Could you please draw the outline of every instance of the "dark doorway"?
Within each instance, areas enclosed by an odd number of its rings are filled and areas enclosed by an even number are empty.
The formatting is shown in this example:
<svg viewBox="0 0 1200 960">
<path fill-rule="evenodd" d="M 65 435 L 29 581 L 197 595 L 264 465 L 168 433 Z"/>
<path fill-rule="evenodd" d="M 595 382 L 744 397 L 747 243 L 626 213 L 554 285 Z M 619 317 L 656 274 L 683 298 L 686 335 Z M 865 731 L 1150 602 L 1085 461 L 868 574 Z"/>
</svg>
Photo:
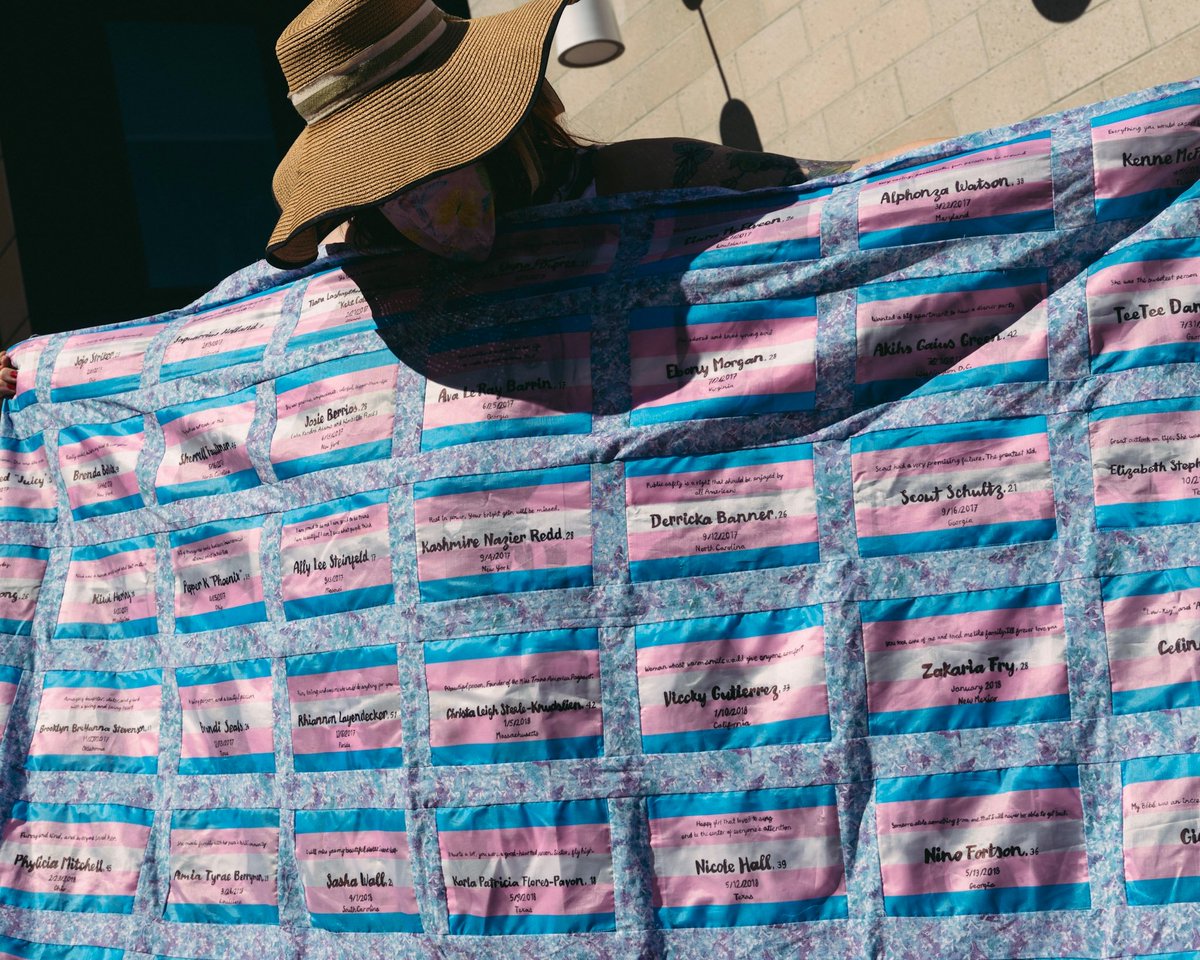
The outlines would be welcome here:
<svg viewBox="0 0 1200 960">
<path fill-rule="evenodd" d="M 274 41 L 303 5 L 302 0 L 209 0 L 196 4 L 164 4 L 148 0 L 68 1 L 57 4 L 19 4 L 7 10 L 0 38 L 0 77 L 6 89 L 30 91 L 7 99 L 0 117 L 0 135 L 30 316 L 36 334 L 141 317 L 186 304 L 235 269 L 259 258 L 276 213 L 269 183 L 275 165 L 303 125 L 286 100 L 286 87 L 274 56 Z M 48 70 L 44 41 L 52 37 L 53 65 Z"/>
</svg>

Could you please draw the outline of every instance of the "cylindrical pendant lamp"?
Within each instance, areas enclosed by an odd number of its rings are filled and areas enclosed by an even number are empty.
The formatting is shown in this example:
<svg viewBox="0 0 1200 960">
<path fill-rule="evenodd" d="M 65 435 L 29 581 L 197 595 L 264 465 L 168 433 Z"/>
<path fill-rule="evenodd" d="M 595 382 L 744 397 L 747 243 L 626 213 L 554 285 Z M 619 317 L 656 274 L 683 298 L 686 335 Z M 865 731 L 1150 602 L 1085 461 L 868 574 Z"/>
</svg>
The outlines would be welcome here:
<svg viewBox="0 0 1200 960">
<path fill-rule="evenodd" d="M 566 67 L 583 67 L 594 66 L 609 62 L 622 54 L 625 50 L 613 11 L 608 0 L 578 0 L 566 7 L 561 17 L 555 36 L 558 61 Z"/>
</svg>

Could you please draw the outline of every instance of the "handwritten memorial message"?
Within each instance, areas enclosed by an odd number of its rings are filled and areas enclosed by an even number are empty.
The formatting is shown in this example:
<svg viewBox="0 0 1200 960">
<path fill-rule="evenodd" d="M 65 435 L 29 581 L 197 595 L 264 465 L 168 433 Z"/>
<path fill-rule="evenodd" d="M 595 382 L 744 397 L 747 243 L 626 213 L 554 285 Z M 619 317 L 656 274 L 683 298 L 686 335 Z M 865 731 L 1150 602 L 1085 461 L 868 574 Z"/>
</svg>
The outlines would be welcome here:
<svg viewBox="0 0 1200 960">
<path fill-rule="evenodd" d="M 50 398 L 53 403 L 107 396 L 136 390 L 140 384 L 145 354 L 154 339 L 167 325 L 161 322 L 127 324 L 118 329 L 74 334 L 68 337 L 55 359 L 50 381 Z"/>
<path fill-rule="evenodd" d="M 277 879 L 279 840 L 279 811 L 272 809 L 197 809 L 172 811 L 170 837 L 170 881 L 164 917 L 167 921 L 186 923 L 240 924 L 277 924 L 279 920 Z"/>
<path fill-rule="evenodd" d="M 611 833 L 607 801 L 599 799 L 531 803 L 470 808 L 441 808 L 436 815 L 451 934 L 469 935 L 579 933 L 615 930 Z"/>
<path fill-rule="evenodd" d="M 60 470 L 65 481 L 72 519 L 77 520 L 136 510 L 144 505 L 136 474 L 136 467 L 145 440 L 144 417 L 137 416 L 116 423 L 73 426 L 60 429 L 58 440 L 58 454 Z"/>
<path fill-rule="evenodd" d="M 876 790 L 876 816 L 886 915 L 895 917 L 944 916 L 1089 909 L 1091 902 L 1078 772 L 1074 766 L 1033 767 L 909 777 L 879 780 Z"/>
<path fill-rule="evenodd" d="M 576 315 L 473 329 L 438 339 L 432 344 L 427 373 L 421 446 L 427 451 L 464 443 L 518 437 L 589 433 L 592 424 L 591 317 Z"/>
<path fill-rule="evenodd" d="M 596 629 L 569 629 L 428 642 L 424 646 L 429 695 L 431 752 L 433 764 L 477 764 L 599 756 L 603 749 L 598 638 Z"/>
<path fill-rule="evenodd" d="M 205 666 L 176 668 L 176 677 L 182 712 L 182 738 L 179 765 L 180 775 L 202 775 L 248 773 L 271 773 L 275 772 L 271 660 L 260 659 Z"/>
<path fill-rule="evenodd" d="M 148 536 L 72 549 L 63 596 L 54 633 L 55 639 L 117 639 L 148 636 L 158 631 L 155 584 L 156 558 L 153 536 Z"/>
<path fill-rule="evenodd" d="M 425 481 L 414 484 L 417 560 L 421 599 L 426 602 L 472 596 L 592 585 L 591 484 L 588 464 L 547 470 L 521 471 Z"/>
<path fill-rule="evenodd" d="M 825 203 L 832 191 L 824 189 L 791 192 L 766 199 L 749 201 L 745 198 L 709 200 L 668 212 L 654 221 L 649 247 L 639 262 L 640 272 L 647 274 L 814 259 L 820 256 L 820 222 Z"/>
<path fill-rule="evenodd" d="M 630 422 L 639 426 L 673 421 L 812 409 L 815 403 L 817 308 L 815 298 L 804 298 L 645 308 L 630 312 L 631 383 L 633 398 Z"/>
<path fill-rule="evenodd" d="M 869 726 L 873 736 L 1070 719 L 1066 654 L 1066 635 L 1059 584 L 1044 585 L 859 603 L 868 678 Z"/>
<path fill-rule="evenodd" d="M 1195 183 L 1200 171 L 1200 94 L 1195 90 L 1095 117 L 1091 121 L 1091 131 L 1096 220 L 1105 221 L 1154 213 Z"/>
<path fill-rule="evenodd" d="M 1007 270 L 962 274 L 862 285 L 857 292 L 857 327 L 856 402 L 865 406 L 903 398 L 915 389 L 938 392 L 1003 383 L 1046 380 L 1048 376 L 1046 299 L 1048 288 L 1044 270 Z"/>
<path fill-rule="evenodd" d="M 50 910 L 131 915 L 155 811 L 116 803 L 93 804 L 59 804 L 16 801 L 0 832 L 0 904 L 32 910 Z"/>
<path fill-rule="evenodd" d="M 295 770 L 303 773 L 400 767 L 403 763 L 399 689 L 396 647 L 385 645 L 290 657 L 286 660 Z"/>
<path fill-rule="evenodd" d="M 1200 398 L 1186 397 L 1168 400 L 1136 402 L 1096 408 L 1091 414 L 1089 427 L 1097 524 L 1102 529 L 1141 527 L 1200 521 Z"/>
<path fill-rule="evenodd" d="M 416 308 L 420 302 L 419 280 L 410 255 L 402 258 L 377 258 L 356 263 L 349 273 L 341 268 L 314 275 L 305 290 L 298 320 L 287 345 L 288 351 L 331 342 L 341 338 L 375 330 L 389 323 L 399 322 L 404 314 Z"/>
<path fill-rule="evenodd" d="M 659 920 L 665 928 L 743 926 L 846 918 L 847 902 L 835 793 L 832 785 L 792 789 L 759 790 L 742 793 L 705 793 L 648 797 L 646 801 L 653 858 L 655 903 Z"/>
<path fill-rule="evenodd" d="M 335 466 L 366 462 L 391 456 L 395 415 L 397 368 L 395 356 L 387 349 L 318 364 L 276 380 L 276 423 L 269 454 L 279 479 L 294 477 Z"/>
<path fill-rule="evenodd" d="M 1163 239 L 1130 245 L 1097 261 L 1088 271 L 1086 291 L 1091 355 L 1093 372 L 1100 373 L 1173 363 L 1195 362 L 1200 356 L 1200 241 L 1193 239 Z"/>
<path fill-rule="evenodd" d="M 248 489 L 260 485 L 260 479 L 251 461 L 247 445 L 250 428 L 255 416 L 256 388 L 251 387 L 234 394 L 207 399 L 162 409 L 155 415 L 164 433 L 165 447 L 155 481 L 157 497 L 161 503 Z"/>
<path fill-rule="evenodd" d="M 14 544 L 0 544 L 0 632 L 16 636 L 27 636 L 31 633 L 32 622 L 51 551 L 46 548 Z"/>
<path fill-rule="evenodd" d="M 1046 417 L 1030 417 L 879 431 L 852 438 L 851 449 L 856 521 L 861 555 L 870 557 L 1054 539 L 1057 532 Z"/>
<path fill-rule="evenodd" d="M 281 562 L 283 607 L 286 618 L 292 620 L 389 604 L 394 600 L 388 526 L 388 490 L 378 490 L 286 512 L 282 520 Z"/>
<path fill-rule="evenodd" d="M 27 438 L 0 437 L 0 521 L 43 523 L 54 523 L 58 516 L 56 490 L 50 468 L 42 434 L 38 433 Z"/>
<path fill-rule="evenodd" d="M 955 157 L 869 178 L 860 191 L 858 208 L 859 242 L 863 250 L 968 237 L 1035 231 L 1049 231 L 1055 229 L 1051 164 L 1052 140 L 1048 131 L 1004 143 L 967 152 Z"/>
<path fill-rule="evenodd" d="M 35 730 L 26 764 L 29 770 L 99 770 L 133 774 L 154 774 L 158 772 L 159 736 L 162 699 L 162 669 L 123 672 L 91 671 L 48 671 L 44 676 L 41 701 Z"/>
<path fill-rule="evenodd" d="M 159 376 L 162 382 L 191 376 L 211 370 L 259 361 L 279 321 L 288 289 L 283 288 L 250 296 L 213 310 L 193 315 L 180 326 L 166 347 Z"/>
<path fill-rule="evenodd" d="M 1122 763 L 1122 812 L 1125 888 L 1130 905 L 1145 906 L 1200 901 L 1200 864 L 1197 860 L 1195 846 L 1200 843 L 1200 755 L 1145 757 Z"/>
<path fill-rule="evenodd" d="M 402 810 L 351 809 L 347 810 L 296 810 L 295 815 L 296 858 L 304 887 L 307 910 L 315 928 L 342 932 L 422 932 L 422 926 L 414 889 L 405 816 Z"/>
<path fill-rule="evenodd" d="M 823 612 L 819 606 L 757 613 L 636 625 L 635 630 L 643 751 L 647 753 L 674 753 L 827 740 L 830 735 L 824 654 Z"/>
<path fill-rule="evenodd" d="M 1112 707 L 1115 714 L 1200 706 L 1200 568 L 1189 567 L 1107 577 L 1100 579 L 1112 691 Z"/>
<path fill-rule="evenodd" d="M 204 525 L 170 534 L 170 546 L 175 579 L 175 627 L 177 633 L 189 633 L 264 621 L 266 617 L 260 562 L 260 551 L 263 517 L 251 517 Z"/>
<path fill-rule="evenodd" d="M 630 574 L 634 582 L 813 563 L 818 560 L 818 541 L 811 444 L 794 444 L 725 454 L 639 460 L 626 462 L 626 516 Z"/>
</svg>

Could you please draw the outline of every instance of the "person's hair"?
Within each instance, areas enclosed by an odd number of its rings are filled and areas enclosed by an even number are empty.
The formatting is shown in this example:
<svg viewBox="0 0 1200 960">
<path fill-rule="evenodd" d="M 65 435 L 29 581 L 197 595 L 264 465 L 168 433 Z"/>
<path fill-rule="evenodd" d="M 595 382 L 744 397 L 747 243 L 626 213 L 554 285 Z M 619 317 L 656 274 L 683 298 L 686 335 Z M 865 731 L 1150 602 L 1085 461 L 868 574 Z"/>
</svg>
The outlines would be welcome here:
<svg viewBox="0 0 1200 960">
<path fill-rule="evenodd" d="M 553 193 L 573 166 L 573 155 L 583 144 L 559 122 L 561 103 L 542 86 L 527 116 L 516 132 L 501 145 L 482 159 L 493 187 L 493 200 L 497 214 L 519 209 Z M 357 250 L 407 242 L 375 206 L 356 211 L 349 224 L 345 240 Z"/>
</svg>

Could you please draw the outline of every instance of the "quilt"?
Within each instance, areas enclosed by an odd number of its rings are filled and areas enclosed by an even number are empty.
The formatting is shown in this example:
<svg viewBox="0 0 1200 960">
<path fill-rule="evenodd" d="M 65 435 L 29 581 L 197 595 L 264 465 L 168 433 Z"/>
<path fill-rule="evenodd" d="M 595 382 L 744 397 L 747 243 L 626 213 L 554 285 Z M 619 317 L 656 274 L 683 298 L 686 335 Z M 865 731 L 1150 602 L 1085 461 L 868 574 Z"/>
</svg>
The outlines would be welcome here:
<svg viewBox="0 0 1200 960">
<path fill-rule="evenodd" d="M 747 195 L 718 189 L 633 195 L 530 209 L 507 219 L 487 263 L 456 268 L 406 249 L 361 254 L 335 244 L 301 272 L 249 266 L 191 306 L 159 317 L 25 341 L 14 350 L 20 389 L 0 416 L 0 958 L 27 960 L 450 958 L 1067 958 L 1200 958 L 1200 84 L 1188 82 L 948 141 L 857 171 Z"/>
</svg>

